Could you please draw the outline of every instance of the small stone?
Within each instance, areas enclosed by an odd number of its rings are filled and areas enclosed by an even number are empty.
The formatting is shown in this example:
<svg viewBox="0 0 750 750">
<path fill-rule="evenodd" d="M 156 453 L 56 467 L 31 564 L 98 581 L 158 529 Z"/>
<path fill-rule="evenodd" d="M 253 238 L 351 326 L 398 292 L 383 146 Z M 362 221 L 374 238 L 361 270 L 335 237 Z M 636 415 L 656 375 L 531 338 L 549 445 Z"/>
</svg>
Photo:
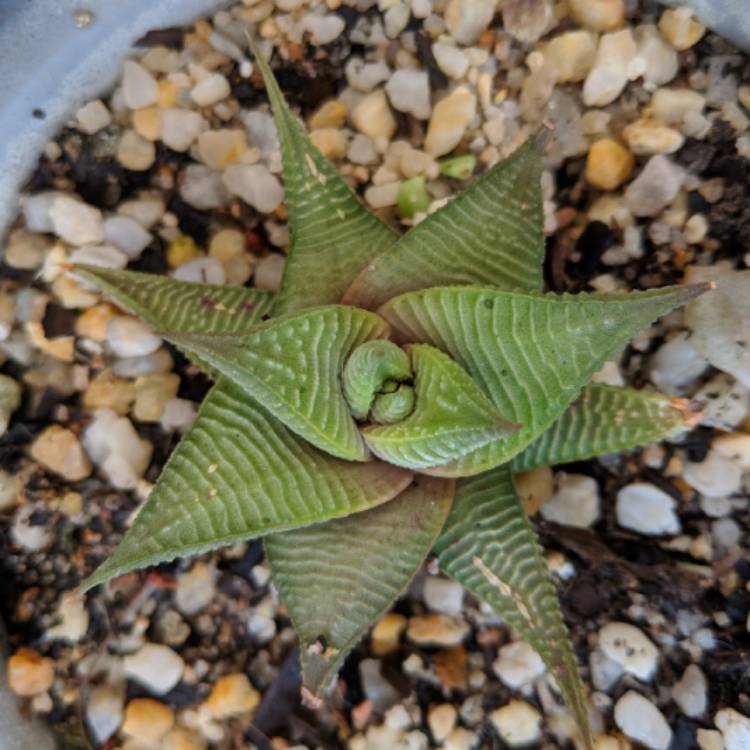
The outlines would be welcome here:
<svg viewBox="0 0 750 750">
<path fill-rule="evenodd" d="M 347 153 L 347 159 L 355 164 L 368 165 L 376 163 L 378 158 L 372 139 L 360 133 L 355 135 L 350 144 Z"/>
<path fill-rule="evenodd" d="M 545 520 L 568 526 L 580 528 L 587 528 L 593 525 L 600 517 L 600 502 L 598 486 L 595 480 L 588 476 L 562 473 L 558 475 L 556 492 L 541 508 L 541 514 Z"/>
<path fill-rule="evenodd" d="M 503 683 L 512 689 L 519 689 L 529 685 L 545 672 L 545 665 L 536 651 L 529 645 L 523 641 L 517 641 L 505 645 L 499 649 L 497 658 L 493 664 L 493 671 Z"/>
<path fill-rule="evenodd" d="M 137 259 L 153 239 L 153 235 L 144 228 L 140 223 L 133 219 L 125 216 L 112 216 L 105 220 L 103 226 L 105 239 L 117 247 L 131 259 Z"/>
<path fill-rule="evenodd" d="M 223 181 L 221 172 L 201 164 L 189 164 L 184 170 L 181 175 L 179 186 L 180 197 L 188 204 L 194 208 L 204 211 L 222 207 L 230 201 L 230 195 Z"/>
<path fill-rule="evenodd" d="M 254 277 L 255 287 L 262 291 L 277 291 L 280 287 L 286 261 L 286 259 L 283 255 L 272 253 L 265 256 L 259 260 L 255 268 Z"/>
<path fill-rule="evenodd" d="M 396 650 L 399 648 L 401 636 L 407 625 L 407 619 L 403 615 L 396 613 L 387 613 L 377 622 L 372 631 L 371 637 L 372 645 L 372 650 L 375 656 L 383 656 Z"/>
<path fill-rule="evenodd" d="M 123 664 L 125 674 L 129 679 L 133 679 L 153 694 L 161 696 L 172 690 L 181 681 L 185 666 L 181 657 L 169 647 L 161 644 L 147 643 L 135 653 L 124 657 Z"/>
<path fill-rule="evenodd" d="M 385 86 L 385 90 L 394 109 L 412 115 L 419 120 L 425 120 L 430 117 L 431 111 L 429 78 L 427 72 L 419 70 L 401 69 L 395 72 Z"/>
<path fill-rule="evenodd" d="M 508 704 L 491 712 L 490 719 L 501 739 L 511 747 L 522 747 L 539 741 L 541 737 L 542 716 L 535 708 L 525 701 L 519 700 L 511 700 Z"/>
<path fill-rule="evenodd" d="M 243 256 L 246 250 L 246 242 L 244 234 L 240 231 L 235 229 L 222 229 L 215 233 L 211 238 L 209 244 L 209 256 L 214 257 L 222 263 L 225 263 L 233 258 Z"/>
<path fill-rule="evenodd" d="M 397 123 L 390 109 L 385 91 L 381 89 L 376 89 L 366 96 L 356 105 L 351 114 L 352 123 L 362 133 L 373 139 L 381 138 L 391 139 L 396 131 Z"/>
<path fill-rule="evenodd" d="M 472 750 L 477 747 L 478 742 L 478 738 L 476 734 L 460 726 L 454 728 L 446 738 L 443 744 L 443 750 Z M 424 747 L 427 747 L 425 743 Z"/>
<path fill-rule="evenodd" d="M 680 7 L 667 9 L 663 12 L 659 21 L 659 29 L 667 41 L 678 51 L 684 51 L 695 45 L 705 35 L 706 27 L 695 19 L 693 10 L 687 6 Z"/>
<path fill-rule="evenodd" d="M 458 615 L 462 612 L 463 604 L 463 587 L 457 581 L 431 576 L 425 579 L 423 587 L 423 597 L 425 604 L 430 611 L 442 613 L 448 615 Z"/>
<path fill-rule="evenodd" d="M 200 133 L 197 140 L 199 155 L 204 164 L 212 169 L 221 170 L 236 162 L 248 148 L 244 130 L 236 129 L 222 129 L 218 130 L 210 130 Z"/>
<path fill-rule="evenodd" d="M 176 373 L 157 373 L 138 377 L 135 383 L 135 403 L 133 409 L 133 417 L 140 422 L 157 422 L 161 419 L 166 403 L 177 396 L 181 378 Z"/>
<path fill-rule="evenodd" d="M 157 742 L 174 726 L 174 716 L 171 708 L 162 703 L 151 698 L 135 698 L 128 703 L 126 707 L 122 727 L 123 734 L 132 739 L 144 742 Z"/>
<path fill-rule="evenodd" d="M 406 27 L 411 17 L 411 12 L 408 6 L 402 2 L 397 2 L 389 8 L 388 8 L 383 17 L 386 36 L 391 39 L 395 39 Z"/>
<path fill-rule="evenodd" d="M 284 192 L 280 182 L 265 166 L 258 164 L 253 165 L 237 164 L 229 167 L 224 171 L 222 179 L 224 184 L 231 194 L 236 195 L 261 213 L 270 213 L 276 210 L 283 200 Z"/>
<path fill-rule="evenodd" d="M 643 74 L 644 68 L 639 57 L 637 45 L 630 29 L 625 29 L 621 31 L 605 34 L 601 37 L 594 64 L 585 81 L 583 92 L 584 103 L 588 106 L 604 106 L 614 101 L 621 93 L 628 82 Z"/>
<path fill-rule="evenodd" d="M 6 432 L 12 413 L 20 406 L 22 393 L 20 385 L 10 377 L 6 375 L 0 374 L 0 437 Z"/>
<path fill-rule="evenodd" d="M 554 3 L 552 0 L 505 0 L 500 5 L 503 17 L 503 26 L 506 32 L 521 42 L 527 44 L 534 43 L 550 29 L 556 22 Z"/>
<path fill-rule="evenodd" d="M 60 640 L 70 643 L 77 643 L 82 640 L 88 630 L 89 622 L 89 616 L 85 604 L 85 600 L 82 596 L 75 593 L 69 593 L 63 595 L 57 609 L 56 616 L 57 623 L 47 630 L 45 636 L 47 640 Z"/>
<path fill-rule="evenodd" d="M 11 690 L 17 695 L 23 697 L 32 697 L 46 692 L 52 687 L 54 676 L 54 663 L 50 658 L 44 657 L 34 650 L 26 648 L 21 648 L 10 656 L 7 663 L 7 670 L 6 679 Z"/>
<path fill-rule="evenodd" d="M 365 201 L 371 208 L 376 209 L 391 207 L 396 205 L 398 201 L 399 191 L 401 186 L 401 182 L 391 182 L 380 185 L 372 185 L 366 190 L 364 195 Z"/>
<path fill-rule="evenodd" d="M 682 167 L 669 160 L 666 156 L 656 155 L 651 158 L 638 176 L 629 186 L 625 195 L 626 204 L 634 216 L 643 217 L 655 216 L 670 204 L 678 195 L 685 181 L 686 173 Z"/>
<path fill-rule="evenodd" d="M 344 18 L 336 14 L 329 14 L 321 15 L 314 13 L 307 13 L 302 19 L 301 24 L 304 29 L 310 32 L 314 44 L 319 45 L 329 44 L 339 37 L 344 30 L 346 25 Z"/>
<path fill-rule="evenodd" d="M 101 744 L 106 742 L 119 728 L 122 722 L 124 705 L 124 691 L 118 687 L 107 685 L 100 685 L 91 689 L 86 706 L 86 721 L 95 741 Z"/>
<path fill-rule="evenodd" d="M 469 124 L 476 114 L 476 96 L 464 86 L 460 86 L 434 106 L 425 141 L 425 151 L 433 157 L 442 156 L 452 151 L 459 143 L 463 137 Z"/>
<path fill-rule="evenodd" d="M 49 208 L 49 216 L 51 224 L 51 229 L 58 237 L 73 245 L 79 246 L 100 243 L 104 238 L 102 214 L 100 210 L 68 195 L 59 195 L 53 199 Z"/>
<path fill-rule="evenodd" d="M 21 199 L 23 216 L 25 224 L 27 230 L 33 232 L 42 232 L 47 233 L 53 231 L 53 223 L 50 214 L 53 202 L 61 197 L 69 197 L 65 194 L 58 191 L 45 191 L 45 192 L 24 196 Z"/>
<path fill-rule="evenodd" d="M 150 141 L 145 139 L 134 130 L 126 130 L 122 135 L 118 143 L 116 155 L 118 162 L 124 167 L 129 170 L 136 171 L 145 171 L 151 168 L 154 163 L 156 155 L 156 150 L 154 144 Z"/>
<path fill-rule="evenodd" d="M 74 482 L 86 478 L 91 472 L 91 465 L 83 451 L 76 435 L 70 430 L 57 425 L 51 425 L 36 437 L 30 448 L 31 457 L 47 469 L 61 476 L 68 481 Z"/>
<path fill-rule="evenodd" d="M 641 118 L 624 127 L 622 134 L 632 153 L 640 156 L 658 154 L 671 154 L 681 148 L 685 140 L 683 135 L 678 131 L 657 120 Z"/>
<path fill-rule="evenodd" d="M 197 414 L 197 409 L 195 403 L 185 399 L 175 398 L 168 401 L 165 405 L 163 413 L 160 421 L 160 425 L 163 430 L 167 432 L 174 431 L 185 432 L 193 423 Z"/>
<path fill-rule="evenodd" d="M 427 722 L 434 740 L 439 743 L 444 741 L 454 728 L 458 717 L 458 713 L 455 707 L 447 702 L 433 707 L 428 711 Z"/>
<path fill-rule="evenodd" d="M 202 132 L 208 129 L 208 122 L 197 112 L 187 109 L 169 108 L 162 111 L 162 125 L 161 140 L 169 148 L 178 152 L 186 152 Z"/>
<path fill-rule="evenodd" d="M 116 208 L 119 215 L 126 216 L 135 220 L 141 224 L 145 229 L 149 229 L 161 219 L 165 212 L 165 205 L 162 197 L 159 193 L 152 192 L 143 194 L 143 197 L 123 202 Z"/>
<path fill-rule="evenodd" d="M 707 359 L 693 346 L 689 337 L 684 333 L 680 333 L 660 347 L 650 360 L 649 365 L 649 378 L 659 389 L 671 394 L 679 394 L 702 374 L 708 365 Z"/>
<path fill-rule="evenodd" d="M 448 31 L 457 42 L 464 45 L 472 45 L 476 43 L 481 35 L 488 27 L 495 13 L 495 3 L 484 0 L 450 0 L 444 12 L 444 19 Z"/>
<path fill-rule="evenodd" d="M 469 61 L 465 53 L 459 48 L 452 44 L 441 42 L 435 42 L 432 47 L 432 51 L 439 68 L 446 76 L 455 80 L 461 80 L 465 75 L 469 66 Z"/>
<path fill-rule="evenodd" d="M 146 355 L 156 351 L 161 345 L 161 338 L 155 335 L 146 324 L 135 318 L 123 315 L 108 320 L 107 329 L 107 342 L 109 348 L 115 356 L 125 358 Z"/>
<path fill-rule="evenodd" d="M 97 99 L 90 102 L 78 109 L 75 116 L 77 129 L 89 135 L 91 135 L 107 127 L 112 121 L 111 115 L 105 104 L 101 100 Z"/>
<path fill-rule="evenodd" d="M 732 708 L 725 708 L 718 711 L 714 718 L 714 724 L 721 731 L 725 746 L 725 750 L 746 750 L 750 745 L 750 718 L 740 713 Z"/>
<path fill-rule="evenodd" d="M 668 750 L 672 740 L 672 732 L 663 715 L 653 703 L 635 691 L 629 690 L 615 704 L 614 714 L 615 722 L 620 730 L 630 739 L 641 743 L 651 750 Z"/>
<path fill-rule="evenodd" d="M 133 113 L 132 120 L 133 130 L 142 138 L 150 142 L 160 141 L 162 128 L 162 109 L 156 105 L 138 110 Z"/>
<path fill-rule="evenodd" d="M 52 246 L 52 240 L 46 236 L 31 232 L 24 228 L 20 228 L 10 232 L 5 245 L 3 255 L 3 263 L 12 268 L 23 270 L 34 270 L 40 267 L 44 261 L 46 255 Z"/>
<path fill-rule="evenodd" d="M 471 629 L 462 617 L 439 614 L 428 614 L 426 615 L 414 616 L 409 619 L 406 636 L 410 640 L 417 645 L 449 647 L 460 645 Z"/>
<path fill-rule="evenodd" d="M 197 731 L 183 727 L 174 727 L 163 737 L 161 746 L 162 750 L 207 750 L 208 746 L 207 740 L 200 735 Z"/>
<path fill-rule="evenodd" d="M 696 732 L 696 740 L 700 749 L 701 750 L 726 750 L 723 738 L 720 732 L 715 730 L 709 730 L 701 728 L 698 728 Z"/>
<path fill-rule="evenodd" d="M 554 494 L 554 477 L 552 471 L 549 467 L 541 467 L 513 475 L 513 480 L 527 515 L 532 516 L 536 514 L 545 502 L 549 500 Z"/>
<path fill-rule="evenodd" d="M 638 44 L 639 56 L 643 69 L 644 89 L 649 90 L 670 82 L 676 77 L 679 69 L 679 60 L 677 52 L 664 40 L 657 27 L 652 24 L 646 24 L 636 28 L 635 37 Z"/>
<path fill-rule="evenodd" d="M 708 234 L 709 229 L 709 225 L 705 215 L 698 213 L 691 216 L 687 221 L 683 229 L 683 233 L 686 241 L 690 244 L 701 244 Z"/>
<path fill-rule="evenodd" d="M 197 257 L 179 266 L 172 274 L 176 280 L 216 285 L 220 286 L 225 284 L 226 276 L 223 265 L 215 258 L 211 257 Z"/>
<path fill-rule="evenodd" d="M 22 478 L 17 475 L 10 474 L 2 469 L 0 469 L 0 513 L 6 513 L 16 508 L 21 500 L 21 495 L 24 485 Z"/>
<path fill-rule="evenodd" d="M 672 535 L 680 533 L 681 529 L 680 521 L 675 512 L 676 506 L 675 499 L 652 484 L 643 482 L 637 482 L 624 487 L 617 493 L 616 509 L 617 521 L 620 526 L 644 534 L 653 536 Z"/>
<path fill-rule="evenodd" d="M 742 478 L 742 469 L 717 451 L 710 449 L 703 462 L 686 462 L 683 474 L 685 481 L 698 492 L 709 497 L 722 497 L 731 495 L 740 490 Z"/>
<path fill-rule="evenodd" d="M 643 681 L 649 681 L 654 675 L 658 666 L 659 652 L 657 648 L 651 641 L 639 628 L 624 622 L 611 622 L 600 629 L 598 635 L 598 645 L 604 655 L 618 664 L 628 673 Z"/>
<path fill-rule="evenodd" d="M 615 190 L 628 180 L 633 173 L 635 162 L 632 154 L 620 143 L 613 138 L 603 138 L 591 144 L 586 161 L 586 178 L 593 186 L 603 190 Z"/>
<path fill-rule="evenodd" d="M 721 552 L 725 552 L 739 545 L 743 537 L 743 533 L 737 522 L 730 518 L 722 518 L 711 524 L 711 533 L 715 544 Z"/>
<path fill-rule="evenodd" d="M 704 406 L 701 421 L 702 426 L 714 427 L 724 431 L 730 431 L 743 422 L 750 408 L 750 390 L 731 376 L 724 373 L 720 373 L 708 381 L 705 385 L 694 394 L 693 398 Z"/>
<path fill-rule="evenodd" d="M 596 690 L 607 692 L 614 687 L 621 678 L 624 673 L 622 666 L 618 662 L 611 659 L 607 656 L 599 649 L 594 649 L 590 654 L 589 661 L 592 683 Z"/>
<path fill-rule="evenodd" d="M 654 92 L 651 102 L 653 116 L 669 125 L 681 125 L 689 113 L 702 114 L 706 105 L 706 98 L 698 92 L 685 88 L 659 88 Z"/>
<path fill-rule="evenodd" d="M 568 8 L 572 17 L 577 24 L 589 30 L 596 32 L 611 32 L 621 27 L 624 23 L 625 5 L 623 0 L 568 0 Z"/>
<path fill-rule="evenodd" d="M 128 256 L 123 252 L 112 245 L 86 245 L 77 248 L 69 255 L 68 260 L 74 264 L 84 264 L 119 270 L 125 268 L 128 263 Z"/>
<path fill-rule="evenodd" d="M 379 659 L 365 658 L 359 663 L 359 672 L 360 680 L 365 697 L 372 703 L 374 709 L 382 713 L 399 701 L 401 696 L 394 686 L 384 677 L 381 671 L 381 663 Z"/>
<path fill-rule="evenodd" d="M 742 433 L 736 433 L 726 434 L 715 437 L 711 445 L 712 449 L 738 466 L 745 472 L 750 472 L 750 434 Z"/>
<path fill-rule="evenodd" d="M 348 109 L 345 103 L 337 99 L 331 99 L 322 104 L 318 110 L 310 117 L 308 124 L 311 130 L 327 128 L 332 128 L 339 129 L 343 127 L 346 121 L 348 114 Z"/>
<path fill-rule="evenodd" d="M 219 73 L 212 73 L 196 84 L 190 92 L 190 99 L 196 104 L 201 107 L 209 107 L 221 101 L 230 95 L 231 91 L 230 85 L 225 76 Z"/>
<path fill-rule="evenodd" d="M 561 34 L 551 39 L 544 49 L 545 62 L 550 65 L 556 70 L 558 81 L 562 83 L 569 82 L 576 82 L 584 80 L 593 66 L 597 49 L 597 36 L 591 32 L 583 30 L 577 30 Z"/>
<path fill-rule="evenodd" d="M 175 602 L 180 611 L 187 616 L 195 615 L 211 602 L 216 592 L 216 571 L 214 567 L 202 562 L 196 562 L 188 572 L 180 574 L 177 579 L 177 585 L 175 593 Z"/>
<path fill-rule="evenodd" d="M 134 110 L 156 104 L 158 97 L 158 83 L 152 74 L 145 68 L 135 61 L 127 60 L 123 63 L 122 88 L 123 101 L 129 109 Z"/>
<path fill-rule="evenodd" d="M 321 152 L 323 156 L 330 160 L 337 160 L 342 158 L 346 152 L 346 142 L 343 133 L 339 130 L 330 128 L 312 130 L 309 134 L 310 140 Z"/>
<path fill-rule="evenodd" d="M 147 355 L 117 359 L 112 365 L 112 371 L 117 377 L 132 378 L 159 372 L 167 372 L 173 369 L 174 362 L 167 349 L 162 347 Z"/>
<path fill-rule="evenodd" d="M 672 687 L 672 698 L 686 716 L 695 718 L 701 716 L 708 708 L 707 688 L 707 681 L 701 669 L 696 664 L 691 664 L 685 670 L 681 678 Z"/>
<path fill-rule="evenodd" d="M 353 89 L 366 93 L 370 92 L 381 83 L 389 79 L 391 72 L 385 62 L 381 61 L 365 61 L 358 57 L 353 57 L 346 63 L 345 72 L 347 81 Z"/>
</svg>

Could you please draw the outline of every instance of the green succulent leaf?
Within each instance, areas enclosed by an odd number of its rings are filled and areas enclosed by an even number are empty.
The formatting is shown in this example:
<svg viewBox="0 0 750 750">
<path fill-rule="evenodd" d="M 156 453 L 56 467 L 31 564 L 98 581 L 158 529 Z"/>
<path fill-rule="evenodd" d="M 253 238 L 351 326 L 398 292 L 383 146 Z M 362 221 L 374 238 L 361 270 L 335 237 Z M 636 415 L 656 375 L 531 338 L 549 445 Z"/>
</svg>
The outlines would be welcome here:
<svg viewBox="0 0 750 750">
<path fill-rule="evenodd" d="M 317 696 L 327 688 L 352 648 L 404 590 L 423 562 L 445 522 L 454 493 L 454 484 L 451 480 L 417 477 L 416 483 L 397 498 L 372 510 L 347 518 L 269 537 L 265 541 L 266 551 L 280 595 L 287 607 L 299 639 L 304 682 L 310 693 Z"/>
<path fill-rule="evenodd" d="M 289 428 L 322 450 L 341 458 L 357 461 L 367 460 L 365 446 L 341 389 L 341 375 L 346 359 L 358 345 L 375 338 L 385 338 L 389 333 L 389 326 L 374 313 L 343 306 L 325 306 L 277 318 L 258 326 L 245 336 L 207 336 L 188 333 L 164 334 L 167 339 L 190 352 L 242 388 Z"/>
<path fill-rule="evenodd" d="M 484 446 L 455 461 L 427 471 L 440 476 L 466 476 L 480 473 L 510 460 L 533 440 L 541 435 L 577 396 L 595 371 L 625 345 L 634 334 L 668 311 L 703 292 L 705 287 L 676 287 L 629 293 L 563 295 L 519 294 L 478 287 L 446 287 L 405 294 L 384 305 L 379 312 L 405 341 L 427 342 L 448 353 L 461 364 L 507 418 L 523 426 L 514 435 Z"/>
<path fill-rule="evenodd" d="M 540 291 L 542 287 L 542 266 L 544 246 L 541 186 L 542 158 L 542 138 L 528 141 L 509 157 L 475 180 L 469 188 L 408 232 L 397 244 L 383 252 L 361 272 L 344 296 L 344 303 L 375 310 L 397 294 L 446 284 L 472 284 L 495 285 L 507 290 Z"/>
<path fill-rule="evenodd" d="M 392 464 L 412 469 L 423 469 L 444 464 L 490 442 L 510 435 L 518 430 L 519 426 L 507 420 L 474 382 L 467 372 L 441 351 L 429 345 L 414 345 L 407 347 L 415 374 L 415 410 L 405 419 L 395 424 L 365 427 L 363 431 L 365 442 L 375 455 Z"/>
<path fill-rule="evenodd" d="M 592 384 L 587 387 L 579 398 L 538 438 L 513 459 L 512 468 L 515 473 L 540 467 L 583 460 L 596 456 L 628 449 L 675 436 L 694 426 L 701 419 L 697 402 L 669 397 L 662 394 L 597 384 Z"/>
<path fill-rule="evenodd" d="M 454 504 L 443 531 L 434 547 L 441 568 L 473 593 L 486 602 L 514 628 L 516 632 L 536 650 L 556 680 L 576 719 L 577 724 L 589 747 L 591 743 L 584 689 L 579 678 L 576 660 L 561 613 L 553 583 L 535 532 L 528 519 L 513 486 L 510 469 L 507 465 L 480 475 L 458 481 Z"/>
<path fill-rule="evenodd" d="M 274 299 L 273 293 L 244 287 L 219 286 L 180 281 L 163 276 L 77 264 L 72 270 L 75 276 L 92 285 L 113 301 L 154 328 L 163 331 L 187 332 L 205 334 L 243 334 L 270 313 Z"/>
<path fill-rule="evenodd" d="M 276 313 L 286 313 L 305 308 L 339 302 L 350 283 L 369 262 L 399 238 L 394 230 L 364 208 L 356 196 L 337 174 L 333 166 L 310 141 L 305 131 L 288 107 L 272 71 L 262 55 L 256 53 L 256 62 L 262 74 L 271 104 L 280 140 L 290 234 L 291 246 L 275 308 Z"/>
<path fill-rule="evenodd" d="M 141 512 L 113 555 L 82 584 L 86 589 L 129 571 L 202 552 L 273 532 L 314 524 L 366 510 L 394 498 L 411 482 L 412 473 L 377 462 L 359 463 L 343 461 L 324 454 L 296 436 L 237 387 L 225 382 L 214 387 L 202 406 L 193 427 L 171 455 Z"/>
</svg>

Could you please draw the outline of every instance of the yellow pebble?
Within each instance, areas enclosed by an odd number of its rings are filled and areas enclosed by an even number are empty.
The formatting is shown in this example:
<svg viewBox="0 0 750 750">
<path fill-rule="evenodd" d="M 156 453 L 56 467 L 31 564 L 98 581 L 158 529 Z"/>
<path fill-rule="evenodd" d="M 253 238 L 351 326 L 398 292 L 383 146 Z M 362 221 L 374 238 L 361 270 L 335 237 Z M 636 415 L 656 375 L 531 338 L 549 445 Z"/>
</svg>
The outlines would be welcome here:
<svg viewBox="0 0 750 750">
<path fill-rule="evenodd" d="M 213 131 L 205 131 L 198 136 L 198 150 L 202 161 L 208 166 L 214 169 L 223 169 L 238 160 L 247 149 L 247 144 L 244 131 L 236 129 L 222 129 Z"/>
<path fill-rule="evenodd" d="M 242 714 L 252 711 L 258 704 L 260 700 L 260 694 L 251 685 L 247 676 L 243 673 L 234 673 L 220 678 L 214 686 L 207 700 L 207 706 L 210 712 L 214 717 L 219 719 Z"/>
<path fill-rule="evenodd" d="M 324 128 L 341 128 L 345 123 L 348 112 L 346 105 L 342 102 L 334 99 L 326 102 L 312 115 L 309 121 L 309 126 L 312 130 Z"/>
<path fill-rule="evenodd" d="M 181 727 L 174 727 L 163 739 L 161 744 L 162 750 L 205 750 L 207 747 L 207 742 L 198 734 L 192 730 Z"/>
<path fill-rule="evenodd" d="M 245 252 L 246 244 L 244 234 L 236 229 L 222 229 L 212 236 L 209 245 L 209 255 L 216 258 L 223 263 L 230 259 L 241 255 Z"/>
<path fill-rule="evenodd" d="M 614 190 L 624 183 L 632 174 L 634 167 L 634 158 L 629 150 L 613 139 L 605 138 L 593 143 L 589 151 L 586 164 L 586 178 L 589 183 L 602 190 Z"/>
<path fill-rule="evenodd" d="M 611 32 L 623 26 L 625 9 L 623 0 L 567 0 L 570 13 L 575 22 L 584 28 L 598 32 Z"/>
<path fill-rule="evenodd" d="M 17 696 L 30 697 L 46 692 L 52 686 L 54 675 L 54 668 L 52 660 L 42 656 L 34 650 L 22 647 L 9 658 L 7 668 L 7 679 L 9 687 Z"/>
<path fill-rule="evenodd" d="M 132 118 L 133 129 L 141 136 L 149 141 L 155 142 L 160 139 L 162 124 L 162 117 L 160 108 L 157 106 L 151 106 L 134 111 Z"/>
<path fill-rule="evenodd" d="M 659 29 L 667 41 L 678 51 L 684 51 L 695 45 L 705 34 L 706 28 L 694 18 L 692 9 L 684 6 L 664 10 L 659 22 Z"/>
<path fill-rule="evenodd" d="M 109 320 L 121 314 L 118 310 L 108 303 L 101 303 L 87 309 L 76 319 L 75 328 L 76 336 L 88 338 L 94 341 L 100 342 L 106 340 L 106 330 Z"/>
<path fill-rule="evenodd" d="M 200 251 L 195 242 L 192 238 L 186 235 L 180 235 L 169 244 L 166 253 L 167 264 L 172 268 L 177 268 L 200 254 Z"/>
<path fill-rule="evenodd" d="M 391 612 L 383 616 L 374 627 L 372 633 L 372 643 L 373 653 L 377 656 L 382 656 L 392 652 L 398 649 L 401 636 L 407 625 L 407 619 L 403 615 Z"/>
<path fill-rule="evenodd" d="M 168 108 L 172 107 L 176 104 L 179 88 L 175 82 L 169 78 L 163 78 L 158 81 L 158 94 L 157 103 L 160 108 Z"/>
<path fill-rule="evenodd" d="M 341 131 L 331 128 L 312 130 L 310 133 L 310 139 L 326 158 L 333 160 L 342 158 L 346 152 L 346 143 Z"/>
<path fill-rule="evenodd" d="M 150 698 L 137 698 L 130 701 L 126 708 L 122 728 L 123 734 L 135 740 L 146 742 L 158 742 L 174 725 L 174 716 L 172 710 L 164 704 Z"/>
<path fill-rule="evenodd" d="M 550 467 L 541 467 L 516 474 L 513 478 L 518 494 L 521 498 L 526 514 L 532 517 L 541 507 L 554 493 L 554 478 Z"/>
</svg>

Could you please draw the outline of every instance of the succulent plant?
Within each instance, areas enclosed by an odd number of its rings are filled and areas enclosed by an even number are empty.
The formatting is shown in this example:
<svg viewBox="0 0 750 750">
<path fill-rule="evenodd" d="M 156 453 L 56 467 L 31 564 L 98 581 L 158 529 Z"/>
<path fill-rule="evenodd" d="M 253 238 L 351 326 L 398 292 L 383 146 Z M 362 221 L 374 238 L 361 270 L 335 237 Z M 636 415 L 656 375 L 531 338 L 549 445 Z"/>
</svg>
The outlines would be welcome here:
<svg viewBox="0 0 750 750">
<path fill-rule="evenodd" d="M 280 290 L 276 295 L 254 289 L 194 284 L 131 272 L 77 265 L 75 274 L 154 327 L 216 381 L 193 426 L 171 455 L 147 502 L 115 552 L 82 585 L 86 589 L 127 571 L 263 536 L 273 578 L 298 633 L 306 694 L 311 701 L 325 693 L 350 650 L 402 592 L 431 552 L 442 570 L 488 604 L 539 652 L 572 710 L 585 742 L 590 745 L 584 693 L 551 576 L 533 527 L 513 486 L 516 472 L 628 448 L 679 433 L 696 417 L 690 404 L 661 395 L 589 383 L 591 376 L 639 330 L 706 288 L 682 286 L 628 293 L 560 295 L 542 293 L 544 244 L 541 199 L 542 145 L 534 138 L 473 181 L 463 193 L 401 235 L 366 209 L 309 140 L 287 105 L 266 61 L 258 57 L 280 138 L 291 244 Z M 448 162 L 444 174 L 466 178 L 474 165 L 472 157 Z M 422 182 L 407 204 L 424 208 Z"/>
</svg>

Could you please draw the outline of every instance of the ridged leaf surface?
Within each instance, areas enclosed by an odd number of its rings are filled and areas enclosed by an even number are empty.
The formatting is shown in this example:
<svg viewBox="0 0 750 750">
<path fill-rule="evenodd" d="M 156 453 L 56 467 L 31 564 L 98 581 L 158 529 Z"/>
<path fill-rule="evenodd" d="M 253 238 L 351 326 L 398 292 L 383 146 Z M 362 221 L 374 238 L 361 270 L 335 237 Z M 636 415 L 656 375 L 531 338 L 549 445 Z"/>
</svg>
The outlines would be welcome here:
<svg viewBox="0 0 750 750">
<path fill-rule="evenodd" d="M 375 215 L 365 209 L 356 196 L 337 174 L 333 166 L 310 141 L 303 128 L 291 112 L 263 55 L 256 55 L 256 61 L 263 76 L 279 135 L 282 157 L 291 246 L 275 308 L 276 313 L 287 313 L 309 307 L 339 302 L 350 283 L 366 265 L 398 239 L 398 235 Z"/>
<path fill-rule="evenodd" d="M 128 571 L 231 544 L 257 536 L 320 522 L 365 510 L 395 497 L 412 480 L 410 472 L 378 462 L 358 463 L 343 461 L 326 455 L 293 434 L 263 408 L 254 403 L 239 387 L 225 383 L 215 387 L 203 404 L 194 425 L 170 457 L 145 506 L 115 552 L 84 584 L 86 589 Z"/>
<path fill-rule="evenodd" d="M 362 431 L 366 444 L 376 455 L 389 463 L 412 469 L 422 469 L 446 463 L 490 442 L 518 431 L 518 426 L 506 420 L 494 405 L 463 368 L 441 351 L 429 345 L 412 345 L 406 348 L 410 355 L 415 378 L 416 401 L 414 410 L 410 416 L 395 424 L 367 427 Z"/>
<path fill-rule="evenodd" d="M 473 182 L 470 187 L 408 232 L 397 244 L 380 255 L 361 272 L 344 297 L 344 303 L 374 310 L 396 295 L 410 291 L 451 284 L 471 284 L 494 285 L 507 290 L 541 291 L 544 248 L 541 183 L 542 161 L 541 140 L 531 139 L 510 156 Z"/>
<path fill-rule="evenodd" d="M 443 531 L 434 548 L 441 568 L 473 593 L 486 602 L 526 641 L 536 650 L 554 676 L 575 716 L 579 727 L 589 729 L 585 696 L 553 583 L 535 532 L 526 515 L 514 488 L 508 466 L 502 466 L 486 473 L 458 481 L 455 501 Z"/>
<path fill-rule="evenodd" d="M 628 449 L 677 435 L 695 425 L 701 414 L 696 403 L 655 393 L 591 383 L 575 402 L 538 438 L 512 460 L 513 472 L 524 471 L 539 467 L 589 459 L 596 456 Z"/>
<path fill-rule="evenodd" d="M 416 484 L 388 503 L 352 517 L 268 537 L 265 541 L 266 551 L 281 598 L 287 607 L 299 638 L 305 686 L 316 696 L 327 687 L 351 649 L 404 590 L 423 562 L 445 521 L 453 497 L 454 485 L 451 480 L 417 477 Z"/>
<path fill-rule="evenodd" d="M 341 387 L 341 375 L 346 358 L 355 347 L 368 340 L 388 337 L 389 326 L 374 313 L 342 306 L 327 306 L 296 313 L 261 324 L 244 336 L 208 336 L 188 334 L 165 334 L 169 340 L 189 351 L 243 389 L 292 430 L 322 450 L 347 460 L 365 460 L 367 455 L 363 440 L 351 415 Z"/>
<path fill-rule="evenodd" d="M 602 294 L 554 295 L 508 293 L 482 287 L 445 287 L 402 295 L 383 306 L 379 312 L 405 341 L 427 342 L 448 353 L 465 368 L 507 418 L 523 426 L 510 437 L 489 444 L 455 461 L 427 471 L 442 476 L 464 476 L 480 473 L 510 460 L 533 440 L 541 435 L 577 396 L 595 371 L 625 345 L 631 337 L 658 317 L 702 292 L 702 287 L 671 287 L 643 292 Z"/>
</svg>

